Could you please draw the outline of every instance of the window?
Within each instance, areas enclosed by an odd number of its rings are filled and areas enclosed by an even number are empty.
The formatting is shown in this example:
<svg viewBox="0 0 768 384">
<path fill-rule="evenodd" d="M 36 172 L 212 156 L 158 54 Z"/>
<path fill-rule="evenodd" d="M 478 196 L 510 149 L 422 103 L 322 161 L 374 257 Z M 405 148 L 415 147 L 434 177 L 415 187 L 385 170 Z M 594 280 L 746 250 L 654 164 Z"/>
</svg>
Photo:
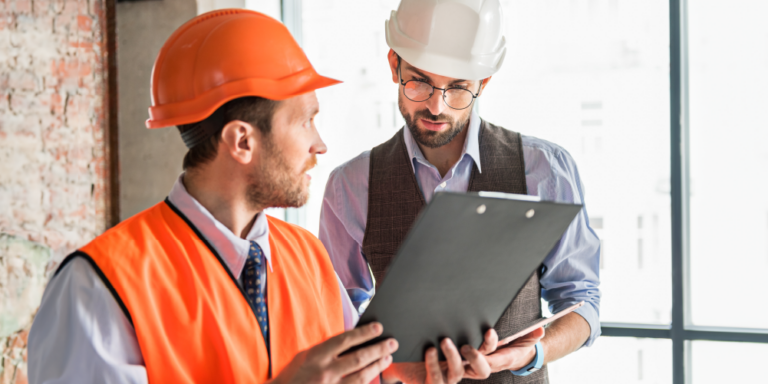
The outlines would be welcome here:
<svg viewBox="0 0 768 384">
<path fill-rule="evenodd" d="M 622 338 L 600 337 L 591 348 L 585 348 L 548 366 L 551 383 L 580 384 L 599 384 L 666 383 L 671 382 L 672 374 L 671 341 L 662 339 Z"/>
<path fill-rule="evenodd" d="M 602 290 L 601 321 L 612 322 L 669 324 L 671 320 L 671 259 L 669 230 L 656 231 L 644 224 L 644 217 L 655 215 L 670 222 L 669 95 L 669 50 L 668 5 L 665 0 L 636 1 L 632 0 L 563 2 L 558 0 L 531 1 L 503 0 L 508 52 L 502 69 L 494 75 L 479 102 L 479 109 L 483 118 L 507 128 L 556 143 L 568 151 L 575 160 L 585 189 L 585 204 L 589 215 L 601 217 L 598 236 L 610 246 L 610 263 L 605 263 L 600 273 Z"/>
<path fill-rule="evenodd" d="M 316 120 L 319 131 L 328 148 L 328 153 L 318 157 L 318 166 L 309 173 L 312 177 L 310 200 L 306 209 L 306 227 L 317 235 L 320 209 L 327 179 L 333 169 L 363 152 L 389 139 L 405 124 L 397 106 L 397 86 L 391 81 L 391 74 L 386 56 L 389 50 L 384 37 L 384 21 L 392 10 L 397 9 L 400 0 L 359 1 L 351 0 L 315 0 L 303 2 L 303 47 L 318 72 L 326 76 L 342 80 L 342 84 L 317 91 L 321 111 Z"/>
<path fill-rule="evenodd" d="M 726 4 L 712 0 L 695 0 L 689 4 L 690 148 L 690 213 L 691 319 L 694 325 L 754 328 L 768 328 L 768 306 L 755 304 L 753 293 L 762 292 L 768 272 L 768 126 L 768 25 L 762 16 L 768 15 L 768 2 L 761 0 L 740 0 Z"/>
<path fill-rule="evenodd" d="M 576 159 L 586 191 L 586 202 L 592 226 L 602 241 L 601 260 L 603 337 L 593 346 L 549 366 L 553 382 L 658 383 L 754 382 L 760 372 L 734 356 L 764 356 L 768 335 L 768 309 L 759 303 L 761 283 L 768 274 L 768 122 L 768 24 L 763 20 L 768 11 L 768 3 L 762 0 L 715 1 L 657 0 L 501 0 L 505 10 L 508 50 L 503 69 L 495 75 L 478 104 L 479 113 L 488 121 L 560 144 Z M 316 123 L 329 149 L 314 170 L 310 202 L 304 210 L 305 226 L 316 234 L 326 178 L 335 167 L 391 137 L 404 124 L 397 107 L 397 86 L 391 82 L 383 24 L 400 0 L 282 0 L 283 16 L 288 8 L 295 15 L 285 23 L 300 33 L 302 44 L 318 72 L 343 80 L 345 84 L 317 91 L 322 108 Z M 710 367 L 726 367 L 721 378 Z"/>
<path fill-rule="evenodd" d="M 764 370 L 765 356 L 768 356 L 768 344 L 734 343 L 703 341 L 692 341 L 692 373 L 693 383 L 756 383 L 766 381 Z"/>
</svg>

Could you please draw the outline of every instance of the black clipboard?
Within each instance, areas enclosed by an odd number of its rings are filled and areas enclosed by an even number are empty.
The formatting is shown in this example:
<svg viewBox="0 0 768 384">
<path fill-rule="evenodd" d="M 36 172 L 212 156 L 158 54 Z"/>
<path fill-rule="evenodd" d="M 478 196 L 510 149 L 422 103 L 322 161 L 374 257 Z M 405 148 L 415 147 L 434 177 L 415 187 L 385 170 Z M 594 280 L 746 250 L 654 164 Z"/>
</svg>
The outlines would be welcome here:
<svg viewBox="0 0 768 384">
<path fill-rule="evenodd" d="M 359 321 L 358 327 L 374 321 L 382 323 L 384 332 L 382 336 L 355 349 L 375 343 L 389 337 L 394 337 L 399 343 L 399 348 L 393 355 L 393 362 L 422 362 L 426 348 L 438 345 L 443 338 L 448 337 L 458 346 L 469 344 L 479 348 L 483 341 L 483 332 L 494 325 L 530 277 L 539 267 L 581 209 L 581 205 L 538 201 L 536 197 L 490 192 L 469 193 L 465 194 L 441 192 L 436 194 L 417 219 L 389 267 L 386 277 Z M 500 340 L 511 335 L 499 335 Z"/>
</svg>

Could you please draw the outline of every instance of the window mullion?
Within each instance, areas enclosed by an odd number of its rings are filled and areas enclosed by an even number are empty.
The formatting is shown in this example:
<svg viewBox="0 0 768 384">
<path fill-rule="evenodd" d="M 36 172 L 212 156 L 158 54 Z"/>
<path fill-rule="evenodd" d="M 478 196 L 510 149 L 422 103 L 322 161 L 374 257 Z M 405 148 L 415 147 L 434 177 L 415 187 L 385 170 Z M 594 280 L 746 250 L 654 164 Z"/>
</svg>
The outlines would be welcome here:
<svg viewBox="0 0 768 384">
<path fill-rule="evenodd" d="M 673 346 L 673 384 L 690 384 L 690 342 L 686 340 L 686 328 L 690 322 L 689 277 L 688 240 L 688 177 L 687 108 L 687 88 L 686 17 L 685 0 L 670 0 L 669 4 L 670 26 L 669 32 L 670 42 L 670 143 L 671 167 L 670 180 L 671 184 L 672 254 L 672 321 L 670 333 Z"/>
<path fill-rule="evenodd" d="M 280 0 L 281 10 L 281 16 L 283 24 L 287 27 L 298 44 L 301 46 L 303 45 L 302 12 L 302 0 Z M 306 205 L 296 208 L 285 208 L 285 221 L 307 228 L 307 223 L 306 219 L 307 213 L 307 206 Z"/>
<path fill-rule="evenodd" d="M 281 0 L 281 11 L 282 21 L 291 32 L 294 38 L 300 46 L 303 45 L 302 32 L 302 0 Z"/>
</svg>

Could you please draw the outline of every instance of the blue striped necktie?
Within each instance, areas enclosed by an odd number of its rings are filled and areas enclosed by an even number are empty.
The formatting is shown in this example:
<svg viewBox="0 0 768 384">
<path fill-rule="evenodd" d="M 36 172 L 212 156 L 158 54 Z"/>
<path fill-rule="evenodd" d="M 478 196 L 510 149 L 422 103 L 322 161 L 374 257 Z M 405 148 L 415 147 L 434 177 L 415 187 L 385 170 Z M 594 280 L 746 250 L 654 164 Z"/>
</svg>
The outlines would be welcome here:
<svg viewBox="0 0 768 384">
<path fill-rule="evenodd" d="M 267 309 L 267 305 L 265 301 L 264 289 L 262 289 L 262 279 L 266 282 L 266 273 L 262 275 L 261 271 L 267 268 L 262 268 L 264 257 L 261 247 L 254 241 L 250 241 L 249 253 L 244 268 L 244 287 L 248 300 L 256 315 L 269 354 L 270 348 L 270 342 L 268 326 L 269 322 Z"/>
</svg>

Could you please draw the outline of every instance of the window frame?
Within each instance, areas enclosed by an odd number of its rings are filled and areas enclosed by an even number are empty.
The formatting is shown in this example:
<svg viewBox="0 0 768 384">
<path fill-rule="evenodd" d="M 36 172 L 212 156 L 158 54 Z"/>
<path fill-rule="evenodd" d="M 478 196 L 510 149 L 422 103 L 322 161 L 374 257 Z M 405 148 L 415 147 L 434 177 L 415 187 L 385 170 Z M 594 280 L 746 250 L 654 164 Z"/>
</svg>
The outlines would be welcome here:
<svg viewBox="0 0 768 384">
<path fill-rule="evenodd" d="M 690 384 L 692 377 L 691 340 L 731 342 L 768 343 L 768 329 L 704 326 L 694 326 L 691 320 L 690 279 L 689 172 L 689 123 L 688 90 L 687 0 L 669 0 L 670 94 L 670 159 L 672 267 L 672 322 L 668 325 L 601 322 L 602 336 L 665 339 L 672 339 L 673 384 Z M 282 17 L 285 24 L 301 45 L 302 22 L 301 18 L 302 0 L 281 0 Z"/>
<path fill-rule="evenodd" d="M 280 6 L 281 18 L 283 23 L 291 33 L 299 46 L 303 46 L 302 9 L 302 0 L 280 0 Z M 304 228 L 308 227 L 306 219 L 307 210 L 306 205 L 298 208 L 285 208 L 280 211 L 272 212 L 287 222 L 298 225 Z"/>
<path fill-rule="evenodd" d="M 687 12 L 687 0 L 669 0 L 670 54 L 670 149 L 671 181 L 672 299 L 672 321 L 670 325 L 658 325 L 615 323 L 601 323 L 602 335 L 610 337 L 629 337 L 671 339 L 673 351 L 673 384 L 686 384 L 691 383 L 692 374 L 691 341 L 696 340 L 732 342 L 768 343 L 768 329 L 757 329 L 730 327 L 694 326 L 691 320 L 690 280 L 690 264 L 689 151 L 688 58 L 687 31 L 688 27 Z"/>
</svg>

